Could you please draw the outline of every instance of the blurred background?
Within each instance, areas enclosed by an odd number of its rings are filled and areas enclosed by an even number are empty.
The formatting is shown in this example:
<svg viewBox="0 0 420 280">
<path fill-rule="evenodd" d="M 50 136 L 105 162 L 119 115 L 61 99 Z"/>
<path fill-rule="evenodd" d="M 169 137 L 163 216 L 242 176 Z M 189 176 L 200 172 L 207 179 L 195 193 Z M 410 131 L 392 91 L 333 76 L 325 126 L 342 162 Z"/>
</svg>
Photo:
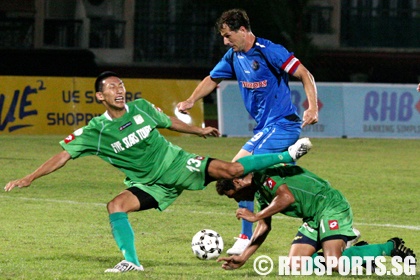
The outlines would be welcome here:
<svg viewBox="0 0 420 280">
<path fill-rule="evenodd" d="M 101 71 L 111 68 L 123 77 L 153 78 L 203 79 L 227 50 L 213 24 L 223 11 L 232 8 L 243 8 L 248 12 L 253 33 L 257 36 L 266 38 L 283 45 L 295 54 L 313 73 L 317 81 L 335 82 L 420 83 L 420 0 L 414 0 L 252 0 L 148 0 L 0 0 L 0 75 L 49 76 L 67 76 L 94 77 Z"/>
</svg>

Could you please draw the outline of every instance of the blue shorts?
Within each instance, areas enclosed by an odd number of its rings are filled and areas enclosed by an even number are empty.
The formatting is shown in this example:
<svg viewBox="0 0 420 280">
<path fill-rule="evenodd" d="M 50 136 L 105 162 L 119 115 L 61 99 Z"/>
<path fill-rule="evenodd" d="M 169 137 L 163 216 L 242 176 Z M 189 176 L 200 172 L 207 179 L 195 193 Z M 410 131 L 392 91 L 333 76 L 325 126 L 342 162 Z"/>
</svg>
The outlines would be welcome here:
<svg viewBox="0 0 420 280">
<path fill-rule="evenodd" d="M 278 122 L 265 127 L 261 130 L 255 133 L 255 135 L 249 140 L 246 143 L 242 148 L 243 149 L 254 154 L 275 153 L 286 151 L 288 147 L 295 143 L 299 138 L 301 131 L 301 122 L 288 121 L 288 120 L 283 119 Z"/>
</svg>

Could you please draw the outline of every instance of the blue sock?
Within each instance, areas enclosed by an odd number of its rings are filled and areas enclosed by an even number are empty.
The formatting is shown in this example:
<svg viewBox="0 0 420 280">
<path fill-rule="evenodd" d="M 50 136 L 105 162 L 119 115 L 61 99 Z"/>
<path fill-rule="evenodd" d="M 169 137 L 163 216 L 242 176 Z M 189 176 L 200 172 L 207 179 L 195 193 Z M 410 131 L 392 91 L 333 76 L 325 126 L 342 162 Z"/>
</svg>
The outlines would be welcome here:
<svg viewBox="0 0 420 280">
<path fill-rule="evenodd" d="M 253 232 L 253 223 L 250 222 L 243 219 L 242 220 L 242 227 L 241 234 L 246 235 L 248 238 L 249 240 L 252 236 Z M 252 201 L 240 201 L 238 204 L 239 208 L 245 208 L 252 212 L 254 212 L 254 202 Z"/>
</svg>

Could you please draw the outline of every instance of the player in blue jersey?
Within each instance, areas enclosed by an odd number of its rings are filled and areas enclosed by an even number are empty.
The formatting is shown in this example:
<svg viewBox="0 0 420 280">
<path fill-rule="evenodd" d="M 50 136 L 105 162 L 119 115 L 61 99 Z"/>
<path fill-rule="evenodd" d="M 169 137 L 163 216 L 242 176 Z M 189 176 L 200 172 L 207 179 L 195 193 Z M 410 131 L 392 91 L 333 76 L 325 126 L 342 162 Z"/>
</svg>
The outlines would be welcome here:
<svg viewBox="0 0 420 280">
<path fill-rule="evenodd" d="M 290 52 L 282 46 L 265 39 L 257 37 L 252 33 L 248 16 L 244 10 L 235 9 L 224 12 L 215 24 L 224 40 L 224 44 L 230 47 L 218 64 L 214 67 L 209 76 L 203 79 L 189 98 L 177 105 L 179 111 L 184 113 L 193 107 L 195 102 L 211 93 L 223 79 L 237 78 L 243 101 L 247 111 L 255 120 L 257 125 L 254 129 L 254 136 L 248 140 L 232 161 L 250 154 L 274 153 L 284 151 L 299 138 L 301 128 L 309 124 L 314 124 L 318 122 L 317 90 L 314 78 L 304 65 Z M 297 109 L 292 102 L 291 93 L 288 83 L 290 74 L 301 81 L 308 100 L 308 107 L 304 112 L 302 121 L 297 113 Z M 252 234 L 252 223 L 242 220 L 242 230 L 233 247 L 226 252 L 229 254 L 240 254 L 246 247 Z M 238 206 L 253 211 L 254 206 L 253 201 L 241 201 Z"/>
</svg>

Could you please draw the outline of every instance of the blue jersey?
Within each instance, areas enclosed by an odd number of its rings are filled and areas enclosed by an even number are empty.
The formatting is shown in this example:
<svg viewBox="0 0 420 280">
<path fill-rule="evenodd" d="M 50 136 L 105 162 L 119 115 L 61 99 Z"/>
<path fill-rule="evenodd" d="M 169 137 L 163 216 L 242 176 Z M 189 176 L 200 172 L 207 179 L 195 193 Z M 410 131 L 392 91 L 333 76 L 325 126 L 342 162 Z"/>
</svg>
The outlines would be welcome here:
<svg viewBox="0 0 420 280">
<path fill-rule="evenodd" d="M 292 104 L 290 89 L 288 83 L 289 79 L 288 75 L 294 73 L 301 62 L 290 52 L 282 46 L 262 38 L 256 38 L 254 45 L 248 52 L 234 52 L 232 48 L 228 50 L 221 60 L 210 73 L 211 78 L 217 78 L 228 79 L 236 77 L 246 109 L 255 120 L 257 125 L 253 132 L 260 130 L 268 125 L 275 123 L 287 116 L 292 115 L 297 115 L 297 108 Z"/>
</svg>

